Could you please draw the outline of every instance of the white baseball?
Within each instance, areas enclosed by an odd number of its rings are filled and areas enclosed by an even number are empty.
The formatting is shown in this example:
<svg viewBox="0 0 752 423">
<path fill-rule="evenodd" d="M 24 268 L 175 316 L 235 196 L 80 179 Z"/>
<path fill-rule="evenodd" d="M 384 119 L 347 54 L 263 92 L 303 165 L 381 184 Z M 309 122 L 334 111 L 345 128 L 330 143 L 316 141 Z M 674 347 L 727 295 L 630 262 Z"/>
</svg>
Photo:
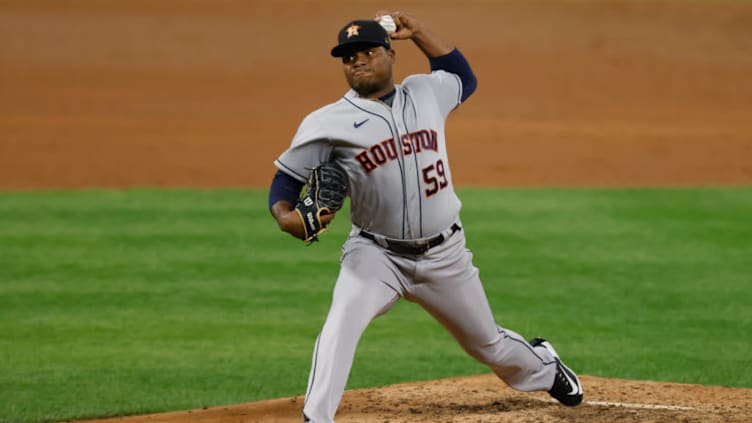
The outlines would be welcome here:
<svg viewBox="0 0 752 423">
<path fill-rule="evenodd" d="M 389 15 L 384 15 L 380 17 L 378 21 L 381 26 L 385 29 L 388 34 L 395 32 L 397 28 L 393 18 Z"/>
</svg>

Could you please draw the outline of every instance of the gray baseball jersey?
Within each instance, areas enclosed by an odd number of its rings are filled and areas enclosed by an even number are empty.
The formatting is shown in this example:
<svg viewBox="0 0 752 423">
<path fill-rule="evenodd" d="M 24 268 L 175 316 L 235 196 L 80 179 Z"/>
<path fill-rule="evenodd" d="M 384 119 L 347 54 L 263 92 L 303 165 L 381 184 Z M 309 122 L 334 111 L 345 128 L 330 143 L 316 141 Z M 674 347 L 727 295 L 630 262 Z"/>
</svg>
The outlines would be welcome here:
<svg viewBox="0 0 752 423">
<path fill-rule="evenodd" d="M 444 123 L 450 112 L 460 104 L 462 84 L 456 75 L 440 70 L 427 75 L 412 75 L 397 86 L 391 107 L 380 101 L 361 98 L 352 89 L 343 98 L 312 113 L 304 119 L 289 148 L 275 162 L 279 169 L 303 182 L 315 164 L 334 159 L 348 172 L 353 230 L 343 248 L 340 270 L 327 319 L 316 342 L 303 413 L 312 422 L 332 422 L 345 387 L 359 339 L 371 320 L 389 310 L 400 297 L 418 303 L 440 322 L 469 354 L 489 367 L 510 386 L 522 390 L 545 390 L 551 388 L 556 371 L 556 360 L 546 349 L 533 347 L 519 335 L 496 324 L 470 252 L 466 247 L 459 215 L 461 204 L 453 189 L 445 141 Z M 394 251 L 389 244 L 365 237 L 361 230 L 385 239 L 425 241 L 443 233 L 438 243 L 420 254 L 404 254 Z"/>
<path fill-rule="evenodd" d="M 343 98 L 312 113 L 304 119 L 293 139 L 290 149 L 283 153 L 275 163 L 280 169 L 303 182 L 314 165 L 329 159 L 335 159 L 348 173 L 351 201 L 351 220 L 354 225 L 367 231 L 398 239 L 419 239 L 439 233 L 457 220 L 461 204 L 451 187 L 451 173 L 447 157 L 444 126 L 446 116 L 460 103 L 461 83 L 456 75 L 442 71 L 437 71 L 429 75 L 414 75 L 405 79 L 403 85 L 397 85 L 392 107 L 382 102 L 360 98 L 352 89 Z"/>
</svg>

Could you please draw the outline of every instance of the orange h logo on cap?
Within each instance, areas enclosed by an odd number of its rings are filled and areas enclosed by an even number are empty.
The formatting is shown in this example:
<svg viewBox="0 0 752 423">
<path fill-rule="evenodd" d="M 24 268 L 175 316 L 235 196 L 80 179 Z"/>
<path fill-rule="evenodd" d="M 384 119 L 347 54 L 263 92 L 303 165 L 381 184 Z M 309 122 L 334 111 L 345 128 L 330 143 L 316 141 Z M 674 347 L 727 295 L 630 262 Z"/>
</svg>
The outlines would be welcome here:
<svg viewBox="0 0 752 423">
<path fill-rule="evenodd" d="M 347 28 L 347 37 L 348 39 L 354 36 L 360 35 L 359 34 L 358 30 L 359 32 L 360 26 L 358 25 L 352 24 L 351 26 Z"/>
</svg>

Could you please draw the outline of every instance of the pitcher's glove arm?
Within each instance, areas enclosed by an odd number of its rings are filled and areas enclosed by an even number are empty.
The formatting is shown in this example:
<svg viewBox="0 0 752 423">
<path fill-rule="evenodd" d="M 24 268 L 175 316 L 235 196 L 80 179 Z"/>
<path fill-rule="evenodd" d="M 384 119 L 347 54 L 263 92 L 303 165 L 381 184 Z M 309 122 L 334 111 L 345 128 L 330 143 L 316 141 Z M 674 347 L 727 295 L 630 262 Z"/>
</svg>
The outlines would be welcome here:
<svg viewBox="0 0 752 423">
<path fill-rule="evenodd" d="M 304 193 L 295 206 L 295 210 L 302 221 L 305 231 L 304 241 L 308 244 L 318 240 L 318 235 L 324 232 L 327 228 L 322 224 L 321 216 L 335 213 L 342 208 L 347 192 L 347 174 L 336 162 L 326 162 L 314 167 L 311 171 Z"/>
</svg>

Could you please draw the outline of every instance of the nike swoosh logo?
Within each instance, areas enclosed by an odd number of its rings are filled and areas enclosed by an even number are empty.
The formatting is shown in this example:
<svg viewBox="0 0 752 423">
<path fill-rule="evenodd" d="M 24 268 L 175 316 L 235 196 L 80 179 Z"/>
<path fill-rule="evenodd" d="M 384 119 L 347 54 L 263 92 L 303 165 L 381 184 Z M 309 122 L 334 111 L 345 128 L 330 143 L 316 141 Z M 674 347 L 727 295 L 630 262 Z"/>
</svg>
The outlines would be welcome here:
<svg viewBox="0 0 752 423">
<path fill-rule="evenodd" d="M 369 118 L 366 119 L 360 122 L 354 122 L 353 126 L 357 129 L 358 128 L 367 122 L 367 121 L 371 119 Z"/>
<path fill-rule="evenodd" d="M 581 389 L 580 385 L 577 380 L 572 378 L 572 377 L 569 373 L 568 369 L 563 369 L 562 373 L 563 373 L 566 378 L 571 386 L 572 386 L 572 391 L 568 394 L 571 395 L 576 395 L 581 393 Z"/>
</svg>

